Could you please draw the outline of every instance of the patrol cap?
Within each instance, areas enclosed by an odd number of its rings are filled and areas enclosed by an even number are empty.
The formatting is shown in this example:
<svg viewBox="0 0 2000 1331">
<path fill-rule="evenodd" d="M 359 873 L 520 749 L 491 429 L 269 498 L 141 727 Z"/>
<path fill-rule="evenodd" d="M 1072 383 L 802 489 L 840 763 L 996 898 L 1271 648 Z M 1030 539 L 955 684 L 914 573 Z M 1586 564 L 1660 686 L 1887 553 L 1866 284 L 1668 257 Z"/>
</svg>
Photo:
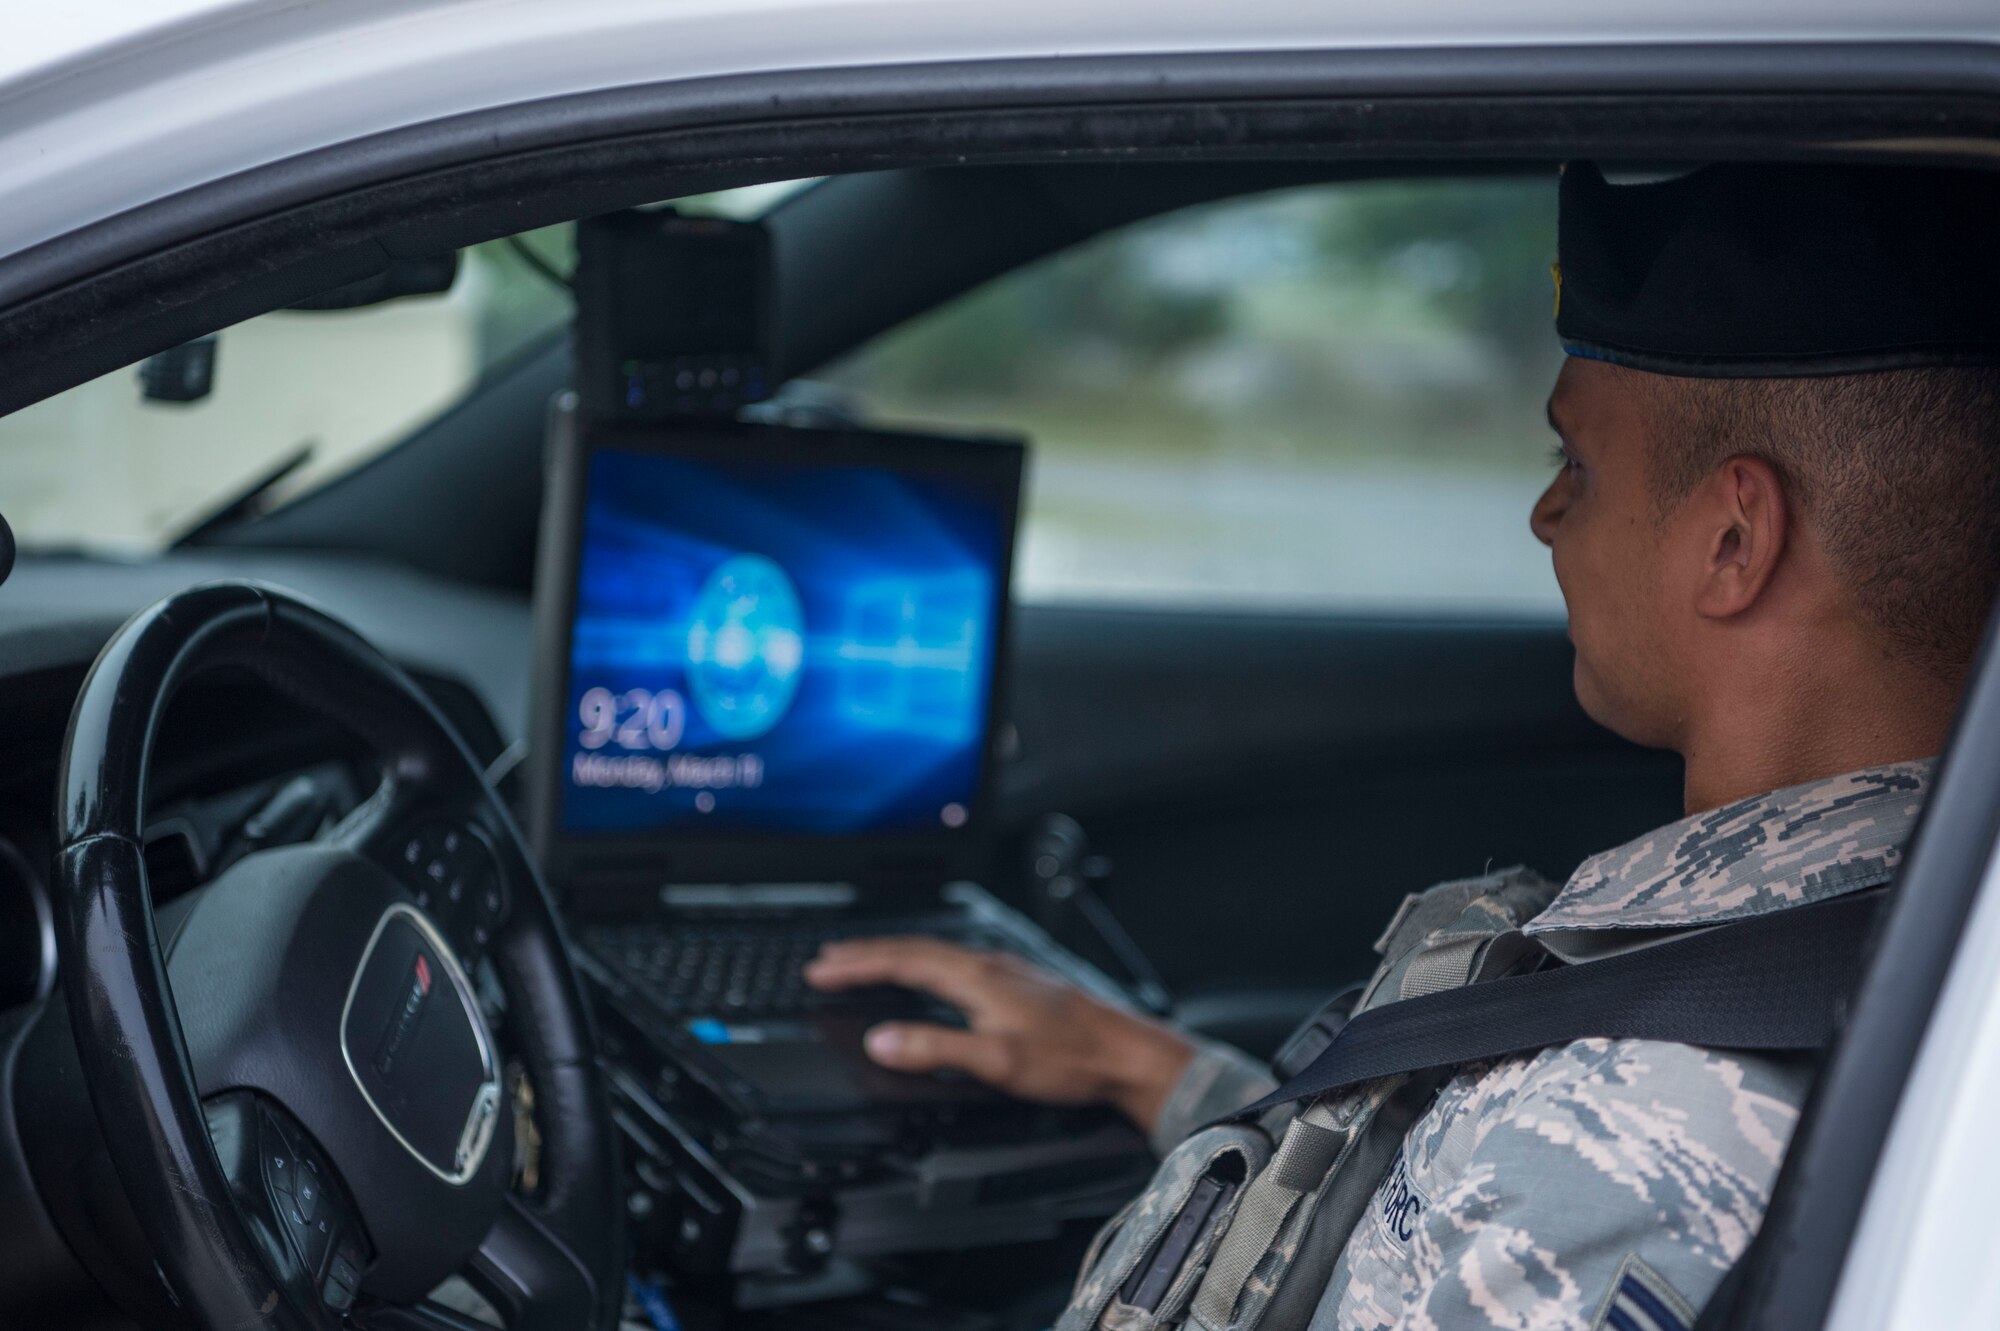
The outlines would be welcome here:
<svg viewBox="0 0 2000 1331">
<path fill-rule="evenodd" d="M 1557 334 L 1568 353 L 1665 374 L 1701 377 L 1794 377 L 1922 366 L 2000 364 L 2000 174 L 1899 166 L 1717 164 L 1667 180 L 1613 185 L 1592 163 L 1574 162 L 1561 174 L 1556 309 Z"/>
</svg>

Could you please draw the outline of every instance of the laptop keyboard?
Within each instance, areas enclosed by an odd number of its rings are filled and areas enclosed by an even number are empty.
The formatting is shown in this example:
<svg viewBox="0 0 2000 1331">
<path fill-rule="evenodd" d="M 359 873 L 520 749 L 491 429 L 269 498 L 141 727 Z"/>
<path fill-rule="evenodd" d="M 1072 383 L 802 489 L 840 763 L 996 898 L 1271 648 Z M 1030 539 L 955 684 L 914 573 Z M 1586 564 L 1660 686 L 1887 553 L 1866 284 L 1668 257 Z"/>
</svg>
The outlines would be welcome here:
<svg viewBox="0 0 2000 1331">
<path fill-rule="evenodd" d="M 873 988 L 826 995 L 807 986 L 802 970 L 825 943 L 847 938 L 896 933 L 924 933 L 977 947 L 1003 947 L 1001 938 L 984 930 L 939 927 L 939 921 L 866 918 L 790 923 L 767 921 L 722 924 L 653 922 L 595 926 L 583 931 L 584 940 L 598 956 L 669 1016 L 784 1016 L 843 1007 L 875 1007 L 897 1002 L 907 1006 L 914 997 L 904 990 Z"/>
</svg>

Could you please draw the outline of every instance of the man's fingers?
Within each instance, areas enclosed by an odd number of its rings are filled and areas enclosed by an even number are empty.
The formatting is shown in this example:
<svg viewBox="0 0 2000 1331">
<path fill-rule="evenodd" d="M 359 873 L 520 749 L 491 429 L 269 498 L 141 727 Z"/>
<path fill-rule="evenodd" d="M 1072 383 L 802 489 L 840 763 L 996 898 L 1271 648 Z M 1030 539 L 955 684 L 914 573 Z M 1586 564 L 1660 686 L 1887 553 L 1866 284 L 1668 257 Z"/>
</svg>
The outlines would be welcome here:
<svg viewBox="0 0 2000 1331">
<path fill-rule="evenodd" d="M 891 984 L 926 991 L 960 1008 L 976 1008 L 990 991 L 989 962 L 982 952 L 919 936 L 848 941 L 829 945 L 806 967 L 806 978 L 816 989 L 837 990 L 875 984 Z"/>
<path fill-rule="evenodd" d="M 999 1037 L 926 1024 L 893 1022 L 876 1026 L 867 1033 L 865 1044 L 870 1057 L 882 1065 L 895 1070 L 918 1072 L 951 1069 L 962 1071 L 990 1085 L 1005 1086 L 1017 1069 L 1010 1044 Z"/>
</svg>

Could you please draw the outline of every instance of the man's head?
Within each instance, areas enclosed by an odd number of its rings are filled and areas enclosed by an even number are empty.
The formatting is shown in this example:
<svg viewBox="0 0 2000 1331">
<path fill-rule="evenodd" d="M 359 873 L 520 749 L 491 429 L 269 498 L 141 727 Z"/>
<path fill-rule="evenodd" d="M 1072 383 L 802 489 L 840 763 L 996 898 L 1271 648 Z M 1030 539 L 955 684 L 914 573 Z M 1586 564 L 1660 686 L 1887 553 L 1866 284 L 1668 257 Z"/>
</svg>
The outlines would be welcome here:
<svg viewBox="0 0 2000 1331">
<path fill-rule="evenodd" d="M 1570 612 L 1579 698 L 1597 719 L 1640 742 L 1682 748 L 1703 707 L 1743 671 L 1802 673 L 1818 660 L 1842 665 L 1858 657 L 1919 679 L 1957 686 L 2000 583 L 2000 369 L 1935 367 L 1813 377 L 1707 379 L 1669 376 L 1573 357 L 1550 400 L 1550 418 L 1562 441 L 1563 466 L 1534 511 L 1535 534 L 1550 545 Z"/>
<path fill-rule="evenodd" d="M 1583 163 L 1562 176 L 1556 328 L 1570 356 L 1549 404 L 1562 443 L 1564 468 L 1534 510 L 1534 531 L 1550 546 L 1571 616 L 1578 694 L 1593 716 L 1636 741 L 1679 749 L 1689 760 L 1692 801 L 1696 762 L 1738 766 L 1793 745 L 1797 767 L 1861 754 L 1878 761 L 1935 751 L 2000 577 L 2000 247 L 1990 241 L 2000 212 L 2000 175 L 1875 166 L 1713 166 L 1675 178 L 1617 185 Z M 1709 795 L 1739 784 L 1728 775 L 1707 782 Z"/>
</svg>

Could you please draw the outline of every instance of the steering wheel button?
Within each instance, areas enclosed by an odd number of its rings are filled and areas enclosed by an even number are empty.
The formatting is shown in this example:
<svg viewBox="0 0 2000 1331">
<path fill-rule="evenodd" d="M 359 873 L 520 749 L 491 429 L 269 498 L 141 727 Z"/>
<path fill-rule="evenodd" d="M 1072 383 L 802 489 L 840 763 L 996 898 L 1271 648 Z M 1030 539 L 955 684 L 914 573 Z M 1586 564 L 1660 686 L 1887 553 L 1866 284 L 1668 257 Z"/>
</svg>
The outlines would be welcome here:
<svg viewBox="0 0 2000 1331">
<path fill-rule="evenodd" d="M 293 1184 L 293 1196 L 299 1209 L 301 1222 L 312 1222 L 316 1217 L 319 1210 L 321 1185 L 316 1171 L 309 1162 L 299 1168 Z"/>
<path fill-rule="evenodd" d="M 353 1286 L 345 1284 L 330 1275 L 324 1285 L 323 1298 L 327 1306 L 337 1312 L 344 1312 L 352 1305 L 355 1296 Z"/>
<path fill-rule="evenodd" d="M 298 1219 L 292 1202 L 288 1200 L 280 1205 L 283 1225 L 295 1254 L 309 1276 L 316 1272 L 317 1264 L 309 1255 L 311 1246 L 311 1227 Z"/>
<path fill-rule="evenodd" d="M 307 1227 L 304 1233 L 304 1244 L 306 1265 L 310 1271 L 316 1272 L 325 1260 L 332 1241 L 331 1222 L 327 1217 L 323 1216 Z"/>
<path fill-rule="evenodd" d="M 350 1288 L 358 1288 L 360 1281 L 360 1270 L 344 1251 L 335 1252 L 328 1276 L 329 1282 L 337 1282 Z"/>
</svg>

